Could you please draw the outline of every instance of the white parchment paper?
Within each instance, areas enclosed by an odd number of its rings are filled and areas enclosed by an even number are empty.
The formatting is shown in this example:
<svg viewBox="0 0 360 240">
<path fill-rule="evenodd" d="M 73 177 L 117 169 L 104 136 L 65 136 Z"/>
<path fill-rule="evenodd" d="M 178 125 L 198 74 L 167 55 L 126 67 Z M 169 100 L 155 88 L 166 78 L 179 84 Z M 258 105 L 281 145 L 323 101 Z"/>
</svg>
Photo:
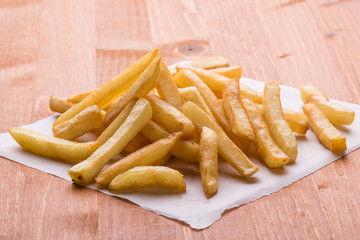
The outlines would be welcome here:
<svg viewBox="0 0 360 240">
<path fill-rule="evenodd" d="M 87 186 L 91 188 L 109 195 L 127 199 L 143 208 L 168 217 L 188 223 L 192 228 L 201 229 L 208 227 L 220 218 L 224 210 L 234 208 L 275 192 L 310 174 L 360 147 L 360 105 L 338 102 L 352 109 L 357 113 L 353 125 L 338 128 L 346 137 L 348 150 L 341 154 L 334 154 L 321 145 L 310 129 L 304 137 L 297 137 L 299 154 L 295 164 L 288 165 L 280 169 L 272 170 L 268 169 L 257 159 L 252 160 L 261 167 L 259 172 L 247 179 L 240 177 L 226 162 L 219 161 L 219 191 L 214 197 L 208 200 L 203 193 L 199 171 L 197 164 L 186 164 L 176 161 L 170 161 L 169 165 L 179 170 L 184 176 L 187 186 L 187 191 L 183 194 L 143 194 L 139 193 L 123 194 L 115 194 L 100 188 L 95 184 Z M 67 171 L 71 166 L 68 164 L 40 157 L 25 151 L 14 141 L 8 133 L 2 133 L 0 137 L 0 155 L 4 157 L 25 165 L 70 181 Z M 281 95 L 283 107 L 301 112 L 302 103 L 299 90 L 291 87 L 281 86 Z M 57 116 L 54 115 L 23 127 L 51 135 L 51 127 Z M 263 91 L 263 82 L 242 78 L 241 82 L 246 84 L 259 91 Z"/>
</svg>

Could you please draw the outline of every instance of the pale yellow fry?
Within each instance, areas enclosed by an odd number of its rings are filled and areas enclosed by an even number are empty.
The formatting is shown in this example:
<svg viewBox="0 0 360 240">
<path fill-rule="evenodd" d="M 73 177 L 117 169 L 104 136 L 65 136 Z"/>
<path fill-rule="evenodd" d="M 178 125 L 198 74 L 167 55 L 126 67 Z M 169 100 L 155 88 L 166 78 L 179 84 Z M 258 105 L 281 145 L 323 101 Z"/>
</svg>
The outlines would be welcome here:
<svg viewBox="0 0 360 240">
<path fill-rule="evenodd" d="M 231 128 L 234 133 L 239 136 L 250 140 L 254 140 L 254 135 L 252 127 L 248 118 L 242 106 L 240 101 L 239 86 L 239 80 L 234 79 L 227 82 L 224 89 L 223 94 L 223 102 L 225 113 L 227 117 L 230 122 Z"/>
<path fill-rule="evenodd" d="M 103 145 L 117 130 L 123 123 L 129 115 L 131 111 L 137 102 L 139 100 L 136 98 L 134 99 L 132 99 L 128 104 L 122 111 L 112 122 L 109 126 L 105 127 L 103 128 L 105 128 L 101 133 L 97 140 L 100 144 L 101 145 Z"/>
<path fill-rule="evenodd" d="M 217 134 L 218 140 L 218 149 L 219 153 L 234 169 L 238 171 L 240 175 L 247 177 L 252 175 L 259 170 L 258 166 L 251 162 L 248 158 L 228 137 L 218 124 L 215 122 L 199 107 L 195 104 L 191 102 L 187 102 L 182 106 L 181 111 L 189 118 L 193 121 L 197 128 L 207 127 L 213 130 Z"/>
<path fill-rule="evenodd" d="M 139 191 L 143 192 L 143 191 L 155 193 L 182 193 L 186 191 L 186 184 L 181 173 L 176 170 L 163 166 L 140 166 L 131 169 L 119 175 L 113 179 L 109 186 L 109 190 L 114 191 L 120 192 Z"/>
<path fill-rule="evenodd" d="M 167 137 L 168 138 L 161 139 L 128 155 L 124 158 L 119 160 L 102 171 L 96 178 L 96 183 L 103 185 L 108 185 L 112 181 L 114 177 L 132 168 L 139 166 L 144 166 L 161 165 L 165 164 L 164 160 L 168 160 L 169 156 L 168 154 L 170 150 L 176 142 L 180 137 L 182 133 L 174 133 Z M 168 158 L 163 158 L 168 155 Z"/>
<path fill-rule="evenodd" d="M 189 70 L 184 69 L 178 72 L 175 77 L 175 81 L 179 86 L 184 87 L 195 86 L 198 90 L 202 96 L 212 113 L 216 120 L 220 125 L 231 140 L 239 147 L 243 150 L 246 151 L 251 141 L 241 139 L 232 132 L 229 121 L 227 120 L 222 103 L 214 94 L 208 86 L 194 73 Z"/>
<path fill-rule="evenodd" d="M 146 98 L 150 102 L 153 112 L 153 116 L 152 120 L 158 123 L 166 128 L 170 133 L 175 132 L 182 131 L 185 137 L 193 137 L 195 133 L 195 128 L 192 122 L 182 113 L 177 109 L 165 101 L 153 94 L 149 93 Z"/>
<path fill-rule="evenodd" d="M 49 105 L 50 109 L 54 112 L 63 113 L 68 110 L 68 109 L 72 107 L 72 104 L 68 102 L 67 101 L 65 98 L 51 96 L 49 100 Z"/>
<path fill-rule="evenodd" d="M 138 133 L 126 146 L 123 151 L 127 153 L 132 153 L 150 144 L 152 142 L 150 141 L 140 133 Z"/>
<path fill-rule="evenodd" d="M 329 120 L 331 123 L 341 125 L 348 125 L 352 124 L 355 116 L 355 112 L 348 108 L 333 102 L 329 101 L 326 96 L 324 96 L 322 92 L 314 86 L 308 85 L 309 86 L 302 87 L 300 91 L 301 91 L 301 97 L 304 103 L 312 102 L 316 105 Z"/>
<path fill-rule="evenodd" d="M 104 121 L 104 125 L 107 126 L 114 120 L 128 103 L 130 101 L 136 97 L 140 98 L 144 96 L 154 88 L 157 80 L 160 73 L 161 59 L 162 58 L 158 57 L 148 66 L 135 82 L 124 95 L 123 95 L 115 101 L 111 108 L 107 110 Z"/>
<path fill-rule="evenodd" d="M 195 60 L 188 63 L 186 63 L 180 66 L 177 66 L 177 68 L 182 67 L 193 67 L 200 68 L 208 70 L 213 69 L 225 67 L 229 67 L 230 65 L 227 59 L 226 59 L 222 57 L 209 57 L 211 58 L 206 58 L 198 60 Z"/>
<path fill-rule="evenodd" d="M 200 145 L 200 160 L 199 162 L 201 178 L 204 191 L 207 198 L 210 198 L 216 194 L 218 190 L 218 160 L 217 141 L 217 136 L 215 132 L 209 128 L 203 127 L 201 132 Z"/>
<path fill-rule="evenodd" d="M 213 91 L 218 91 L 222 92 L 224 87 L 225 83 L 231 79 L 221 75 L 220 75 L 210 71 L 199 68 L 191 67 L 186 67 L 182 69 L 185 69 L 190 70 L 200 77 L 201 80 Z"/>
<path fill-rule="evenodd" d="M 144 99 L 140 99 L 135 105 L 131 111 L 129 115 L 121 126 L 117 130 L 111 138 L 110 138 L 99 148 L 89 157 L 84 161 L 72 167 L 68 172 L 72 180 L 77 184 L 86 185 L 92 182 L 97 175 L 101 170 L 108 162 L 111 159 L 121 152 L 126 145 L 133 139 L 148 122 L 151 118 L 152 115 L 150 103 Z"/>
<path fill-rule="evenodd" d="M 275 142 L 283 151 L 289 158 L 292 163 L 296 160 L 298 152 L 297 147 L 297 142 L 295 136 L 292 131 L 289 125 L 285 120 L 283 114 L 280 97 L 280 88 L 277 83 L 273 82 L 266 82 L 264 88 L 264 104 L 263 102 L 264 110 L 264 118 L 269 130 L 271 136 Z"/>
<path fill-rule="evenodd" d="M 214 115 L 212 114 L 210 109 L 206 103 L 204 99 L 201 95 L 197 88 L 193 86 L 189 86 L 191 87 L 181 88 L 179 90 L 180 94 L 184 100 L 185 102 L 190 101 L 195 103 L 196 104 L 205 112 L 211 117 L 214 119 L 215 119 Z"/>
<path fill-rule="evenodd" d="M 256 103 L 261 104 L 263 103 L 263 94 L 256 91 L 250 87 L 245 84 L 244 84 L 240 82 L 239 84 L 240 90 L 240 95 L 245 97 L 251 100 Z"/>
<path fill-rule="evenodd" d="M 322 112 L 314 103 L 308 103 L 303 106 L 304 113 L 308 116 L 310 128 L 313 130 L 320 142 L 327 148 L 333 152 L 344 152 L 347 148 L 346 143 L 346 139 L 331 123 Z"/>
<path fill-rule="evenodd" d="M 306 115 L 298 112 L 286 109 L 282 109 L 284 116 L 285 121 L 288 123 L 292 131 L 300 135 L 305 135 L 307 131 L 309 128 L 308 119 Z M 261 104 L 257 104 L 257 107 L 262 114 L 264 114 L 263 105 Z"/>
<path fill-rule="evenodd" d="M 258 152 L 260 156 L 268 167 L 273 168 L 277 168 L 283 166 L 289 162 L 289 158 L 276 144 L 270 135 L 268 128 L 260 112 L 257 108 L 255 103 L 248 99 L 242 97 L 241 100 L 243 106 L 253 127 L 255 138 L 254 142 L 256 146 Z"/>
<path fill-rule="evenodd" d="M 173 78 L 167 67 L 164 63 L 162 63 L 161 68 L 161 72 L 156 85 L 156 89 L 160 97 L 165 100 L 170 104 L 178 109 L 181 107 L 184 102 L 181 97 L 179 93 L 179 91 Z"/>
<path fill-rule="evenodd" d="M 72 104 L 76 104 L 80 102 L 86 97 L 92 93 L 93 93 L 94 90 L 92 90 L 90 91 L 74 95 L 67 98 L 67 102 L 68 102 Z"/>
<path fill-rule="evenodd" d="M 242 69 L 238 66 L 228 66 L 230 67 L 226 67 L 218 68 L 210 70 L 210 71 L 226 77 L 228 78 L 235 79 L 240 79 L 242 75 Z"/>
<path fill-rule="evenodd" d="M 159 49 L 154 49 L 138 60 L 124 71 L 97 89 L 85 98 L 79 103 L 73 106 L 59 117 L 54 123 L 54 126 L 64 121 L 66 121 L 72 118 L 84 109 L 95 104 L 99 106 L 100 109 L 102 109 L 107 105 L 120 96 L 133 84 L 140 75 L 146 68 L 158 55 Z"/>
<path fill-rule="evenodd" d="M 53 127 L 53 132 L 55 137 L 61 138 L 69 140 L 73 140 L 95 129 L 103 120 L 101 111 L 96 104 L 85 109 L 76 115 L 71 119 L 63 122 Z"/>
<path fill-rule="evenodd" d="M 179 139 L 175 144 L 171 150 L 171 154 L 175 156 L 177 158 L 187 162 L 194 163 L 199 161 L 199 146 L 197 143 L 190 139 Z M 148 139 L 153 142 L 154 142 L 160 139 L 168 137 L 170 134 L 158 124 L 152 121 L 148 121 L 150 122 L 142 129 L 141 133 Z"/>
<path fill-rule="evenodd" d="M 35 132 L 31 130 L 16 127 L 9 130 L 11 135 L 18 143 L 22 147 L 26 150 L 33 153 L 43 156 L 51 158 L 58 159 L 71 164 L 76 164 L 82 161 L 92 154 L 99 146 L 99 142 L 94 142 L 80 143 L 58 138 Z"/>
</svg>

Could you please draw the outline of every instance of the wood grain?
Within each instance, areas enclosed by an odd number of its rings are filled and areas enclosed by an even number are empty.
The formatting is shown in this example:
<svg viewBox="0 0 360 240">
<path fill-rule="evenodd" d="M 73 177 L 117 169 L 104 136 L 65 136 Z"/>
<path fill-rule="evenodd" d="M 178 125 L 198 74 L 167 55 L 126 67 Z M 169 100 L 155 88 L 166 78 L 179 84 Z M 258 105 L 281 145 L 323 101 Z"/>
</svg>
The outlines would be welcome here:
<svg viewBox="0 0 360 240">
<path fill-rule="evenodd" d="M 0 131 L 4 132 L 10 127 L 30 123 L 51 114 L 47 106 L 48 97 L 52 95 L 64 97 L 98 87 L 153 47 L 159 47 L 164 60 L 168 64 L 185 59 L 197 59 L 208 56 L 222 56 L 243 68 L 244 76 L 264 81 L 274 80 L 282 84 L 298 87 L 308 83 L 318 85 L 329 97 L 360 104 L 360 54 L 359 1 L 323 0 L 319 1 L 301 0 L 247 1 L 228 0 L 224 1 L 144 0 L 128 1 L 104 0 L 57 1 L 53 0 L 1 0 L 0 8 Z M 89 189 L 77 187 L 61 179 L 0 157 L 0 239 L 240 239 L 357 239 L 360 233 L 360 163 L 358 150 L 276 193 L 240 207 L 226 212 L 220 220 L 205 230 L 193 230 L 185 224 L 155 214 L 127 201 L 108 196 Z"/>
</svg>

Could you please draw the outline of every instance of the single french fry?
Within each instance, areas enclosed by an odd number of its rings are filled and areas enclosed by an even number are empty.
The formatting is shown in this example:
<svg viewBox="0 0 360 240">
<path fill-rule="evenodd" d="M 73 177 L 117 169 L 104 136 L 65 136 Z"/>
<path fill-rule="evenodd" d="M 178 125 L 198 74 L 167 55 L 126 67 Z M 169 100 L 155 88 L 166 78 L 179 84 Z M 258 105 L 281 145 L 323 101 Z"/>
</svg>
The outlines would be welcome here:
<svg viewBox="0 0 360 240">
<path fill-rule="evenodd" d="M 244 84 L 240 82 L 239 84 L 240 90 L 240 95 L 245 97 L 251 100 L 255 103 L 262 104 L 263 102 L 263 94 L 256 91 L 250 87 L 245 84 Z"/>
<path fill-rule="evenodd" d="M 217 134 L 218 140 L 217 142 L 219 154 L 236 170 L 238 171 L 240 175 L 247 177 L 251 176 L 259 170 L 259 167 L 252 163 L 248 158 L 228 137 L 218 124 L 215 122 L 203 111 L 195 104 L 191 102 L 187 102 L 182 106 L 181 111 L 189 118 L 193 121 L 197 128 L 207 127 L 213 130 Z"/>
<path fill-rule="evenodd" d="M 240 79 L 242 75 L 242 69 L 238 66 L 228 66 L 230 67 L 226 67 L 218 68 L 210 70 L 210 71 L 226 77 L 228 78 L 235 79 Z"/>
<path fill-rule="evenodd" d="M 54 112 L 63 113 L 68 110 L 68 109 L 72 107 L 72 104 L 68 102 L 67 101 L 65 98 L 63 98 L 51 96 L 49 100 L 49 105 L 50 109 Z"/>
<path fill-rule="evenodd" d="M 93 105 L 85 109 L 76 115 L 71 119 L 63 122 L 53 127 L 53 132 L 55 137 L 61 138 L 69 140 L 73 140 L 95 129 L 103 120 L 101 112 L 97 105 Z"/>
<path fill-rule="evenodd" d="M 184 67 L 194 67 L 203 69 L 207 70 L 219 68 L 228 67 L 230 66 L 228 60 L 222 57 L 211 57 L 209 58 L 208 58 L 192 61 L 188 63 L 186 63 L 181 66 L 177 66 L 177 68 Z"/>
<path fill-rule="evenodd" d="M 260 156 L 268 167 L 272 168 L 276 168 L 281 167 L 289 162 L 289 158 L 276 144 L 270 135 L 268 128 L 260 112 L 257 108 L 255 103 L 245 97 L 241 97 L 241 102 L 245 110 L 252 125 L 255 137 L 254 142 L 258 152 Z"/>
<path fill-rule="evenodd" d="M 186 184 L 181 173 L 176 170 L 163 166 L 140 166 L 131 169 L 119 175 L 113 179 L 109 186 L 109 190 L 113 191 L 122 192 L 136 191 L 138 190 L 145 191 L 149 191 L 153 193 L 162 193 L 167 192 L 174 193 L 182 193 L 186 191 Z"/>
<path fill-rule="evenodd" d="M 126 146 L 123 151 L 127 153 L 132 153 L 150 144 L 152 142 L 150 141 L 140 133 L 138 133 Z"/>
<path fill-rule="evenodd" d="M 225 83 L 231 79 L 221 75 L 220 75 L 210 71 L 199 68 L 191 67 L 186 67 L 182 69 L 185 69 L 190 70 L 200 77 L 201 80 L 213 91 L 218 91 L 222 92 L 224 87 Z"/>
<path fill-rule="evenodd" d="M 301 97 L 304 103 L 312 102 L 316 105 L 329 120 L 331 123 L 341 125 L 348 125 L 352 124 L 356 113 L 352 110 L 339 104 L 329 101 L 327 97 L 318 89 L 314 86 L 308 85 L 309 86 L 302 87 L 300 91 L 301 91 Z"/>
<path fill-rule="evenodd" d="M 252 127 L 248 118 L 242 106 L 240 101 L 239 86 L 239 81 L 235 79 L 232 80 L 228 81 L 225 85 L 223 93 L 223 102 L 225 113 L 230 123 L 232 131 L 238 136 L 251 140 L 255 139 Z"/>
<path fill-rule="evenodd" d="M 180 138 L 181 134 L 180 132 L 172 134 L 166 138 L 161 139 L 134 152 L 119 160 L 102 171 L 96 178 L 96 183 L 103 185 L 107 185 L 118 175 L 132 168 L 139 166 L 144 166 L 161 165 L 165 164 L 164 160 L 168 160 L 169 156 L 168 154 L 170 150 L 179 138 Z M 163 157 L 168 156 L 168 159 Z"/>
<path fill-rule="evenodd" d="M 189 86 L 191 87 L 180 88 L 179 90 L 180 94 L 184 100 L 185 102 L 190 101 L 195 103 L 196 104 L 205 112 L 211 117 L 215 120 L 215 118 L 210 109 L 206 103 L 204 99 L 201 95 L 197 88 L 193 86 Z"/>
<path fill-rule="evenodd" d="M 116 131 L 111 138 L 110 138 L 89 157 L 84 161 L 73 166 L 68 172 L 72 180 L 76 183 L 82 185 L 86 185 L 94 181 L 94 180 L 97 175 L 108 162 L 111 159 L 121 152 L 124 148 L 140 131 L 148 122 L 151 118 L 152 114 L 151 107 L 148 101 L 144 99 L 140 99 L 135 105 L 131 111 L 129 115 L 124 122 Z"/>
<path fill-rule="evenodd" d="M 176 108 L 179 109 L 182 105 L 184 102 L 181 97 L 179 93 L 179 91 L 173 78 L 167 67 L 164 63 L 162 63 L 161 68 L 160 76 L 159 77 L 156 85 L 156 89 L 160 97 Z"/>
<path fill-rule="evenodd" d="M 58 138 L 35 132 L 31 130 L 16 127 L 10 129 L 9 132 L 13 138 L 17 141 L 19 145 L 28 151 L 42 156 L 58 159 L 71 164 L 76 164 L 82 161 L 88 157 L 99 147 L 99 143 L 95 141 L 95 142 L 80 143 Z"/>
<path fill-rule="evenodd" d="M 104 125 L 107 126 L 114 120 L 128 103 L 130 101 L 136 97 L 139 98 L 143 97 L 155 87 L 161 68 L 161 59 L 162 58 L 158 57 L 149 65 L 134 83 L 129 89 L 126 93 L 117 99 L 112 106 L 112 107 L 107 110 L 104 121 Z"/>
<path fill-rule="evenodd" d="M 175 156 L 177 158 L 187 162 L 194 163 L 199 161 L 199 146 L 197 143 L 190 139 L 179 139 L 175 144 L 171 150 L 171 154 Z M 141 131 L 142 134 L 148 139 L 153 142 L 154 142 L 160 139 L 168 137 L 170 134 L 158 124 L 152 121 L 149 121 L 149 122 Z"/>
<path fill-rule="evenodd" d="M 210 198 L 217 193 L 218 189 L 218 160 L 217 141 L 217 136 L 215 132 L 209 128 L 203 127 L 201 132 L 200 147 L 200 160 L 199 162 L 201 178 L 204 191 L 207 198 Z"/>
<path fill-rule="evenodd" d="M 347 148 L 346 143 L 346 139 L 331 123 L 322 112 L 314 103 L 308 103 L 303 106 L 304 113 L 308 116 L 310 128 L 312 129 L 319 140 L 324 146 L 333 152 L 344 152 Z"/>
<path fill-rule="evenodd" d="M 153 120 L 166 128 L 170 133 L 175 132 L 182 131 L 185 137 L 193 137 L 195 133 L 195 128 L 192 122 L 186 117 L 177 109 L 165 101 L 161 99 L 155 95 L 150 93 L 145 98 L 150 102 L 153 112 Z"/>
<path fill-rule="evenodd" d="M 130 87 L 147 67 L 158 55 L 159 49 L 154 49 L 138 60 L 124 71 L 106 83 L 86 97 L 79 103 L 73 106 L 65 112 L 54 122 L 54 126 L 60 123 L 68 120 L 72 118 L 77 114 L 86 108 L 93 105 L 97 104 L 101 110 L 107 105 L 122 95 L 125 91 L 129 89 Z"/>
<path fill-rule="evenodd" d="M 295 136 L 292 131 L 289 125 L 285 120 L 283 115 L 280 97 L 280 88 L 277 83 L 273 82 L 266 82 L 264 88 L 264 104 L 263 102 L 264 110 L 264 118 L 269 130 L 271 136 L 275 142 L 283 151 L 289 158 L 292 163 L 296 160 L 298 152 L 297 147 L 297 142 Z"/>
<path fill-rule="evenodd" d="M 82 101 L 84 98 L 93 93 L 94 90 L 89 91 L 85 92 L 79 94 L 73 95 L 67 98 L 66 101 L 72 104 L 76 104 Z"/>
</svg>

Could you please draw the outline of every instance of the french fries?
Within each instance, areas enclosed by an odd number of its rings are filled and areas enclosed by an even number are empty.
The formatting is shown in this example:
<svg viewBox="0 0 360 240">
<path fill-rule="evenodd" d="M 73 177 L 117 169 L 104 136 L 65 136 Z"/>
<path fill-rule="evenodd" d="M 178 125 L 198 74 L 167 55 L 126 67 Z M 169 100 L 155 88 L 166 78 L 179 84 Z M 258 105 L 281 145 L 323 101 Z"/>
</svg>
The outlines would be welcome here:
<svg viewBox="0 0 360 240">
<path fill-rule="evenodd" d="M 86 97 L 92 93 L 93 93 L 94 90 L 93 90 L 91 91 L 90 91 L 78 94 L 73 95 L 66 99 L 66 101 L 72 104 L 76 104 L 80 102 Z"/>
<path fill-rule="evenodd" d="M 224 89 L 223 94 L 223 103 L 225 112 L 227 117 L 230 122 L 231 128 L 234 133 L 239 136 L 250 140 L 254 140 L 254 135 L 252 127 L 248 118 L 242 106 L 240 101 L 239 86 L 239 81 L 235 79 L 227 82 Z"/>
<path fill-rule="evenodd" d="M 177 109 L 162 99 L 151 93 L 146 96 L 146 98 L 150 103 L 152 108 L 153 114 L 153 120 L 166 128 L 169 132 L 173 132 L 182 131 L 185 137 L 193 137 L 195 133 L 195 128 L 192 122 L 186 117 Z"/>
<path fill-rule="evenodd" d="M 210 71 L 226 77 L 232 79 L 240 79 L 242 75 L 242 69 L 238 66 L 228 66 L 230 67 L 226 67 L 218 68 L 210 70 Z"/>
<path fill-rule="evenodd" d="M 49 100 L 49 105 L 50 109 L 54 112 L 63 113 L 67 111 L 68 109 L 72 107 L 72 104 L 68 102 L 67 101 L 66 99 L 58 97 L 51 96 Z"/>
<path fill-rule="evenodd" d="M 123 150 L 123 151 L 127 153 L 131 153 L 143 148 L 144 147 L 145 147 L 151 143 L 151 141 L 149 140 L 140 133 L 142 132 L 140 132 L 129 142 Z"/>
<path fill-rule="evenodd" d="M 28 151 L 42 156 L 61 160 L 68 163 L 72 164 L 76 164 L 82 161 L 88 157 L 99 147 L 99 143 L 97 142 L 78 143 L 63 139 L 58 138 L 35 132 L 31 130 L 16 127 L 9 129 L 9 132 L 13 138 L 17 141 L 19 145 Z"/>
<path fill-rule="evenodd" d="M 322 112 L 314 103 L 308 103 L 303 106 L 304 113 L 308 116 L 310 128 L 313 130 L 320 142 L 327 148 L 333 152 L 344 152 L 347 148 L 346 143 L 346 139 L 331 123 Z"/>
<path fill-rule="evenodd" d="M 186 191 L 186 184 L 181 173 L 176 170 L 163 166 L 138 166 L 140 167 L 135 167 L 119 175 L 112 180 L 109 186 L 109 190 L 119 192 L 128 192 L 141 190 L 142 191 L 147 191 L 153 193 L 181 193 Z"/>
<path fill-rule="evenodd" d="M 158 55 L 159 49 L 154 49 L 141 58 L 117 76 L 112 79 L 106 83 L 86 97 L 79 103 L 73 106 L 59 117 L 54 123 L 54 126 L 60 123 L 68 120 L 72 118 L 77 114 L 86 108 L 93 105 L 97 104 L 101 110 L 107 105 L 116 99 L 124 93 L 136 80 L 145 69 Z"/>
<path fill-rule="evenodd" d="M 325 97 L 321 91 L 313 86 L 310 85 L 300 88 L 301 94 L 301 98 L 305 104 L 309 102 L 314 103 L 328 119 L 331 123 L 341 125 L 348 125 L 352 124 L 355 116 L 355 112 L 345 107 L 330 101 Z"/>
<path fill-rule="evenodd" d="M 260 156 L 269 168 L 277 168 L 281 167 L 289 162 L 289 158 L 276 144 L 270 135 L 268 128 L 261 114 L 257 108 L 255 103 L 248 99 L 242 96 L 241 102 L 245 110 L 252 125 L 254 133 L 255 139 L 254 143 Z"/>
<path fill-rule="evenodd" d="M 227 59 L 220 57 L 209 57 L 211 58 L 207 58 L 193 61 L 185 64 L 181 66 L 177 66 L 178 68 L 181 67 L 193 67 L 200 68 L 208 70 L 213 69 L 225 67 L 229 67 L 229 63 Z"/>
<path fill-rule="evenodd" d="M 240 82 L 239 84 L 240 90 L 240 95 L 245 97 L 251 100 L 256 103 L 261 104 L 263 103 L 263 94 L 260 93 L 251 88 L 245 84 L 244 84 Z"/>
<path fill-rule="evenodd" d="M 71 119 L 54 126 L 53 131 L 55 137 L 71 140 L 73 140 L 95 129 L 102 121 L 102 115 L 100 110 L 96 104 L 85 109 L 76 115 Z"/>
<path fill-rule="evenodd" d="M 99 148 L 89 157 L 84 161 L 73 166 L 68 172 L 72 180 L 76 183 L 81 185 L 85 185 L 90 184 L 101 170 L 108 162 L 111 159 L 121 152 L 126 145 L 134 138 L 147 123 L 151 118 L 152 114 L 150 105 L 148 101 L 144 99 L 140 99 L 135 105 L 131 111 L 129 115 L 124 122 L 116 131 L 112 137 L 110 138 Z"/>
<path fill-rule="evenodd" d="M 280 98 L 280 88 L 277 83 L 273 82 L 266 82 L 264 88 L 264 104 L 263 102 L 264 110 L 264 118 L 269 130 L 271 136 L 275 142 L 283 151 L 289 158 L 292 163 L 296 160 L 298 152 L 297 147 L 297 142 L 295 136 L 290 128 L 288 123 L 284 120 Z"/>
<path fill-rule="evenodd" d="M 217 142 L 218 142 L 216 133 L 212 130 L 206 127 L 203 127 L 201 132 L 200 147 L 200 161 L 199 161 L 202 183 L 205 194 L 207 198 L 210 198 L 217 193 L 218 189 L 218 161 Z"/>
<path fill-rule="evenodd" d="M 111 108 L 107 110 L 104 121 L 105 126 L 109 125 L 119 114 L 127 104 L 130 101 L 135 97 L 140 98 L 144 96 L 154 88 L 158 77 L 160 72 L 161 63 L 161 59 L 162 58 L 158 57 L 148 66 L 135 82 L 124 95 L 122 95 L 119 99 L 115 100 Z"/>
<path fill-rule="evenodd" d="M 203 111 L 195 104 L 191 102 L 187 102 L 182 106 L 181 110 L 187 117 L 191 119 L 198 128 L 207 127 L 213 130 L 217 134 L 218 138 L 218 147 L 219 153 L 234 169 L 238 171 L 241 176 L 249 177 L 258 171 L 259 167 L 252 163 L 248 158 L 228 137 L 218 124 L 215 122 Z"/>
<path fill-rule="evenodd" d="M 181 133 L 174 133 L 167 137 L 168 138 L 161 139 L 143 148 L 138 151 L 136 151 L 122 159 L 113 164 L 109 167 L 102 171 L 96 178 L 96 183 L 103 185 L 109 185 L 113 178 L 122 173 L 134 167 L 138 166 L 142 166 L 163 165 L 167 160 L 171 156 L 167 154 L 179 138 L 181 135 Z"/>
</svg>

